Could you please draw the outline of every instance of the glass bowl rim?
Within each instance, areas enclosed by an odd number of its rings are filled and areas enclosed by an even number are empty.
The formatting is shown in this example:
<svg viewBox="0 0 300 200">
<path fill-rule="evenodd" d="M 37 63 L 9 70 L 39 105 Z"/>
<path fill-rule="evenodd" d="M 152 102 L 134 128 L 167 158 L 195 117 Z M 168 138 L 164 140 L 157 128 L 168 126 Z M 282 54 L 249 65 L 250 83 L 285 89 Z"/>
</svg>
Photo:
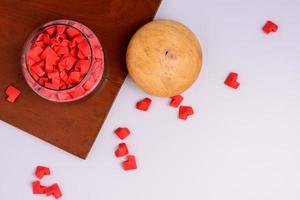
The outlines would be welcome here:
<svg viewBox="0 0 300 200">
<path fill-rule="evenodd" d="M 29 36 L 28 36 L 23 48 L 22 54 L 24 54 L 24 60 L 26 68 L 27 71 L 30 76 L 35 82 L 36 83 L 43 88 L 54 91 L 66 91 L 74 89 L 77 86 L 86 81 L 87 78 L 91 71 L 91 69 L 94 63 L 94 59 L 93 50 L 87 34 L 86 34 L 78 28 L 74 26 L 67 23 L 67 22 L 63 23 L 64 20 L 55 20 L 53 21 L 47 22 L 41 25 L 32 31 Z M 32 43 L 36 37 L 48 28 L 54 26 L 59 26 L 57 25 L 62 25 L 70 27 L 76 29 L 85 39 L 88 43 L 90 50 L 91 54 L 90 59 L 90 64 L 87 72 L 82 80 L 71 87 L 64 89 L 55 89 L 49 88 L 43 85 L 37 80 L 34 78 L 30 71 L 28 62 L 28 58 L 27 54 L 32 45 Z M 91 30 L 87 27 L 81 23 L 71 20 L 66 20 L 69 22 L 77 23 L 81 25 L 90 32 L 96 37 L 92 30 Z M 103 47 L 102 50 L 103 52 Z"/>
</svg>

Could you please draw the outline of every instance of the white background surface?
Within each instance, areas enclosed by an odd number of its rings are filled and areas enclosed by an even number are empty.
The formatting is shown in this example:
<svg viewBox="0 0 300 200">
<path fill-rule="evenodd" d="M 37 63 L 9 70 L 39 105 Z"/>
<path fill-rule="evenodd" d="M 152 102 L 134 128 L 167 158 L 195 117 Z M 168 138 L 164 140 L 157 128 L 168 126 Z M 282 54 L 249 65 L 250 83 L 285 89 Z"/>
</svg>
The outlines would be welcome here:
<svg viewBox="0 0 300 200">
<path fill-rule="evenodd" d="M 168 106 L 169 99 L 154 98 L 151 109 L 146 113 L 137 111 L 134 107 L 135 101 L 147 96 L 127 78 L 101 131 L 87 160 L 81 160 L 28 134 L 0 121 L 0 200 L 17 200 L 48 199 L 47 197 L 31 194 L 31 181 L 35 180 L 33 173 L 35 166 L 39 164 L 49 166 L 52 170 L 53 175 L 42 180 L 47 185 L 57 180 L 63 191 L 63 200 L 152 200 L 156 199 L 189 200 L 283 200 L 299 200 L 300 196 L 300 30 L 300 0 L 247 0 L 212 0 L 202 1 L 164 0 L 156 18 L 171 18 L 182 22 L 191 28 L 201 41 L 204 54 L 204 63 L 202 72 L 197 82 L 184 94 L 185 98 L 184 104 L 193 106 L 196 114 L 187 121 L 177 120 L 177 110 Z M 126 141 L 132 153 L 136 155 L 138 163 L 138 171 L 124 172 L 119 165 L 123 159 L 115 158 L 113 152 L 119 141 L 112 131 L 119 126 L 127 126 L 132 130 L 132 134 Z M 239 72 L 241 85 L 237 91 L 224 86 L 223 82 L 229 71 Z M 260 29 L 267 19 L 272 19 L 280 25 L 277 33 L 266 36 Z"/>
</svg>

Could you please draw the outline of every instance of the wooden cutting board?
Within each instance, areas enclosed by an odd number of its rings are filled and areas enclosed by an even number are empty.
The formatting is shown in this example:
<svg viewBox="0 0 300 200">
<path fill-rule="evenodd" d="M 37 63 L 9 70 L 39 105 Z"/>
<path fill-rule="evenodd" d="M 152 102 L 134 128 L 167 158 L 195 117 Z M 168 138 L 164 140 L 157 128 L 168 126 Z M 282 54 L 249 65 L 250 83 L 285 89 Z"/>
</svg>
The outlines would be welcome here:
<svg viewBox="0 0 300 200">
<path fill-rule="evenodd" d="M 127 74 L 125 62 L 126 47 L 130 38 L 137 29 L 144 24 L 152 20 L 159 6 L 161 0 L 62 0 L 28 0 L 24 1 L 14 0 L 0 0 L 0 67 L 1 71 L 0 76 L 0 93 L 2 93 L 0 100 L 0 119 L 81 158 L 86 158 L 96 138 L 108 112 Z M 106 80 L 102 86 L 91 96 L 78 102 L 61 104 L 53 103 L 43 99 L 34 93 L 27 85 L 22 75 L 21 71 L 20 58 L 23 45 L 27 37 L 35 28 L 44 23 L 55 19 L 71 19 L 82 23 L 92 29 L 99 38 L 106 51 L 106 55 L 108 71 Z M 22 91 L 22 95 L 15 104 L 8 103 L 5 98 L 4 91 L 9 84 L 13 84 Z"/>
</svg>

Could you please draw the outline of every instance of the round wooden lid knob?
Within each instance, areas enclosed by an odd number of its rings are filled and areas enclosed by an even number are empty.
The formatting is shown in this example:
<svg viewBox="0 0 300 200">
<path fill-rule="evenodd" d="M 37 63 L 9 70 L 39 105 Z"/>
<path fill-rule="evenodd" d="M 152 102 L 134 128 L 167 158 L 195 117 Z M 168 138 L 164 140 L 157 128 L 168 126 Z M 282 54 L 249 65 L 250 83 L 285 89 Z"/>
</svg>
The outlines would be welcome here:
<svg viewBox="0 0 300 200">
<path fill-rule="evenodd" d="M 134 82 L 146 92 L 152 95 L 164 97 L 174 96 L 183 92 L 191 86 L 197 78 L 200 72 L 202 63 L 202 54 L 201 47 L 195 35 L 185 26 L 175 21 L 169 20 L 155 20 L 141 27 L 133 36 L 128 46 L 126 58 L 128 71 Z"/>
</svg>

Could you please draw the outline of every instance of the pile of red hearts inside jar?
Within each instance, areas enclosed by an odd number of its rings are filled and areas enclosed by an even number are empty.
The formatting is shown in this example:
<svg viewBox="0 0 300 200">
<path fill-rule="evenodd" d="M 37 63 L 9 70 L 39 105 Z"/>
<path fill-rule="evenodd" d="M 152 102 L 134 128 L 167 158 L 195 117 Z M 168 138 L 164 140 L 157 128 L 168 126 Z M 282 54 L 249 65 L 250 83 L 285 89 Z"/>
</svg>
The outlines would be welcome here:
<svg viewBox="0 0 300 200">
<path fill-rule="evenodd" d="M 30 87 L 41 96 L 49 100 L 60 102 L 73 101 L 81 98 L 85 96 L 95 89 L 102 77 L 104 69 L 104 58 L 103 51 L 97 38 L 94 34 L 89 32 L 89 29 L 82 29 L 87 32 L 85 33 L 76 28 L 76 24 L 72 26 L 65 24 L 61 25 L 51 25 L 45 28 L 33 37 L 24 53 L 26 58 L 23 64 L 23 71 L 26 79 Z"/>
</svg>

